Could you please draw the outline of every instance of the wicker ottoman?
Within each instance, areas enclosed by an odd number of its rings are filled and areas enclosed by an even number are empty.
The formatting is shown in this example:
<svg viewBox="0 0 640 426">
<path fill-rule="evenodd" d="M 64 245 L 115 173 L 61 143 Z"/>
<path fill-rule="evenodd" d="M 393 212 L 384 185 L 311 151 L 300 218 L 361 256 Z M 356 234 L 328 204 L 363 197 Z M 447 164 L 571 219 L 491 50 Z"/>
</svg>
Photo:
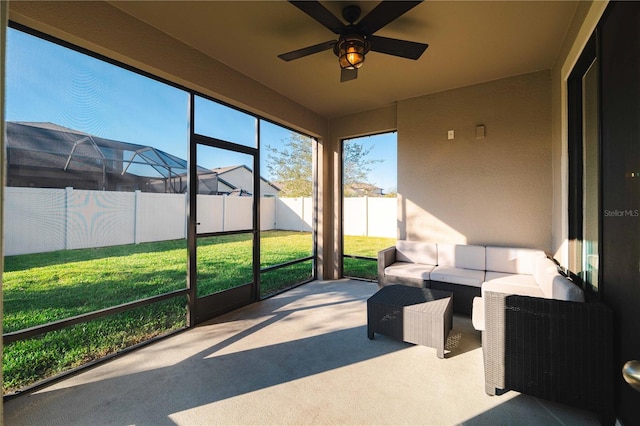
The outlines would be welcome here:
<svg viewBox="0 0 640 426">
<path fill-rule="evenodd" d="M 444 348 L 448 334 L 452 327 L 453 297 L 452 292 L 399 285 L 388 285 L 381 289 L 367 300 L 367 329 L 369 339 L 374 339 L 375 332 L 398 340 L 435 348 L 439 358 L 444 358 Z"/>
</svg>

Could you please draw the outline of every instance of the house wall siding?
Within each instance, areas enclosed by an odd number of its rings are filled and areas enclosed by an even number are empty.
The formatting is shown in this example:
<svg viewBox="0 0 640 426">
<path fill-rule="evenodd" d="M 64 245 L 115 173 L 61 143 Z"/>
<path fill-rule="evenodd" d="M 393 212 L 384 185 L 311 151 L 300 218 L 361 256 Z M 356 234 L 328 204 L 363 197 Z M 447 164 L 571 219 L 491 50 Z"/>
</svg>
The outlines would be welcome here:
<svg viewBox="0 0 640 426">
<path fill-rule="evenodd" d="M 551 247 L 552 175 L 551 152 L 551 84 L 550 71 L 541 71 L 398 102 L 398 164 L 398 210 L 399 238 L 454 243 L 503 245 L 533 247 L 549 251 Z M 485 139 L 476 139 L 476 125 L 485 125 Z M 448 141 L 446 133 L 454 129 L 455 138 Z"/>
</svg>

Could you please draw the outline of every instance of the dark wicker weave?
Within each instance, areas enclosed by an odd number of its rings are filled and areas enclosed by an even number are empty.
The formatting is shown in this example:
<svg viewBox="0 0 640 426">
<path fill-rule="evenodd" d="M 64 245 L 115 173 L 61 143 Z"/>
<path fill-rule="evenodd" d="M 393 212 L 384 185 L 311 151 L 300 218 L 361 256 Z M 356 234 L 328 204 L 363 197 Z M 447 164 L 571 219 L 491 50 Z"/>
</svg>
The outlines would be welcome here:
<svg viewBox="0 0 640 426">
<path fill-rule="evenodd" d="M 513 390 L 537 397 L 597 412 L 603 424 L 612 424 L 615 419 L 613 405 L 612 312 L 601 303 L 583 303 L 485 292 L 485 330 L 483 334 L 483 349 L 485 361 L 486 392 L 493 395 L 497 391 Z"/>
<path fill-rule="evenodd" d="M 407 342 L 435 348 L 439 358 L 444 358 L 444 348 L 448 334 L 452 327 L 452 294 L 448 292 L 398 285 L 388 285 L 381 289 L 367 300 L 367 324 L 368 338 L 373 339 L 376 333 Z"/>
<path fill-rule="evenodd" d="M 431 280 L 427 286 L 432 289 L 433 289 L 451 292 L 454 294 L 454 304 L 453 308 L 454 312 L 470 316 L 472 312 L 473 298 L 481 296 L 481 288 L 477 287 Z"/>
</svg>

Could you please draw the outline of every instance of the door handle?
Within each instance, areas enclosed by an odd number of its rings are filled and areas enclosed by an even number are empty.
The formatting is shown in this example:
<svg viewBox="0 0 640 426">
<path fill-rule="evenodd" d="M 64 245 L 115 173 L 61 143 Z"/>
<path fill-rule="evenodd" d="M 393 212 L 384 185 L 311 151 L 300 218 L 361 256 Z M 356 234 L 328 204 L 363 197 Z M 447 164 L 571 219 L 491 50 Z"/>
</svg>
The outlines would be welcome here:
<svg viewBox="0 0 640 426">
<path fill-rule="evenodd" d="M 632 360 L 625 363 L 622 370 L 623 378 L 631 387 L 640 392 L 640 361 L 636 360 Z"/>
</svg>

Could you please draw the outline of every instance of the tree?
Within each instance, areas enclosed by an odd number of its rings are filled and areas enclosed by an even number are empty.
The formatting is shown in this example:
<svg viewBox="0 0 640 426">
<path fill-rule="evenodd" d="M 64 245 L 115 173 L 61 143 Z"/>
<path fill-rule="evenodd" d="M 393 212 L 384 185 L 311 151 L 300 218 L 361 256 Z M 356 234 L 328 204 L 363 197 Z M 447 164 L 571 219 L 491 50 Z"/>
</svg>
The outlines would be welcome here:
<svg viewBox="0 0 640 426">
<path fill-rule="evenodd" d="M 375 186 L 369 184 L 369 174 L 372 170 L 371 165 L 382 162 L 382 160 L 371 159 L 367 158 L 374 147 L 373 145 L 367 149 L 360 143 L 351 140 L 343 142 L 343 197 L 355 197 L 369 195 L 374 195 Z"/>
<path fill-rule="evenodd" d="M 343 186 L 349 186 L 359 184 L 368 183 L 369 175 L 371 171 L 371 165 L 383 162 L 383 160 L 371 159 L 366 158 L 374 147 L 373 145 L 366 150 L 362 144 L 351 140 L 343 142 Z"/>
<path fill-rule="evenodd" d="M 312 171 L 312 157 L 313 139 L 296 133 L 292 133 L 289 138 L 283 141 L 284 148 L 280 149 L 267 144 L 267 168 L 274 181 L 277 181 L 281 189 L 281 196 L 290 197 L 303 197 L 312 195 L 313 180 Z"/>
<path fill-rule="evenodd" d="M 267 145 L 267 168 L 273 180 L 279 183 L 282 189 L 281 196 L 292 197 L 312 196 L 313 179 L 312 172 L 313 142 L 311 138 L 296 133 L 292 133 L 289 138 L 283 141 L 283 149 Z M 384 161 L 367 158 L 374 146 L 366 148 L 360 143 L 352 140 L 344 143 L 343 150 L 343 185 L 352 185 L 356 183 L 368 183 L 368 176 L 371 171 L 371 165 Z"/>
</svg>

